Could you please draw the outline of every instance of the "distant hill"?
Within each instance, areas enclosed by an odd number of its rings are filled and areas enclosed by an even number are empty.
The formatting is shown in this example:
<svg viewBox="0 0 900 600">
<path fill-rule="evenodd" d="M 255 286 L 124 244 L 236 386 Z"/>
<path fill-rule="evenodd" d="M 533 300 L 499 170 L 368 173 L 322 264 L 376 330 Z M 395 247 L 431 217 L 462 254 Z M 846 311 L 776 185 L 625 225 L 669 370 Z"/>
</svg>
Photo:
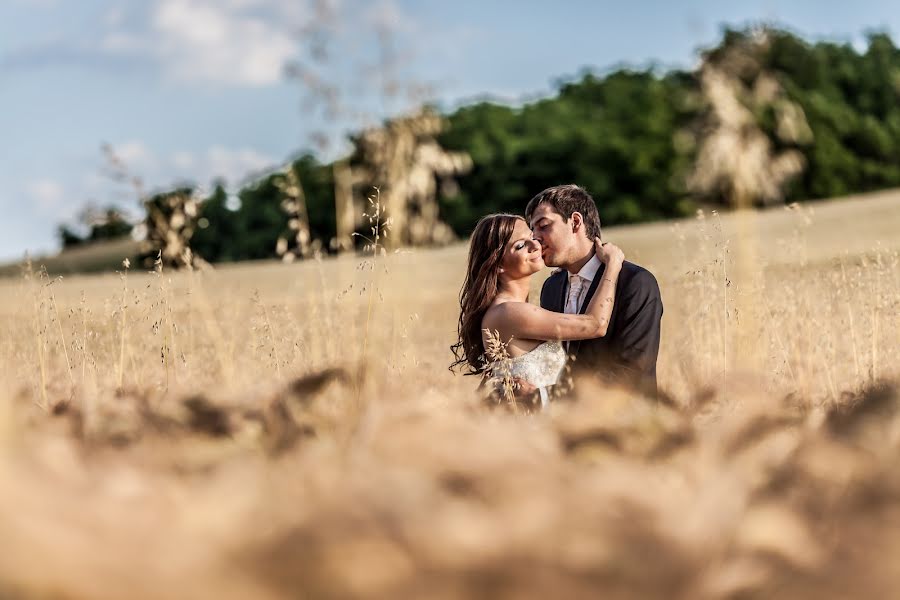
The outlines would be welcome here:
<svg viewBox="0 0 900 600">
<path fill-rule="evenodd" d="M 123 259 L 128 258 L 135 264 L 135 258 L 139 252 L 139 243 L 128 237 L 113 240 L 98 242 L 72 248 L 55 255 L 31 258 L 35 269 L 43 265 L 51 275 L 58 275 L 110 271 L 121 269 Z M 0 277 L 18 276 L 21 272 L 22 260 L 17 262 L 0 265 Z"/>
<path fill-rule="evenodd" d="M 814 234 L 801 231 L 808 258 L 814 261 L 835 255 L 836 249 L 854 255 L 864 254 L 873 250 L 876 245 L 891 251 L 900 250 L 900 239 L 894 232 L 900 229 L 900 188 L 842 197 L 804 204 L 817 226 Z M 51 275 L 60 275 L 122 270 L 122 259 L 129 257 L 136 268 L 139 243 L 127 238 L 84 245 L 53 256 L 32 258 L 36 270 L 43 264 Z M 631 225 L 624 225 L 606 228 L 603 232 L 628 250 L 629 256 L 642 264 L 659 269 L 668 267 L 675 241 L 672 237 L 672 227 L 691 222 L 692 218 Z M 781 206 L 775 206 L 761 211 L 758 226 L 786 240 L 797 231 L 800 217 Z M 20 276 L 21 261 L 0 266 L 0 277 Z M 728 210 L 723 210 L 721 219 L 724 235 L 734 237 L 733 223 Z M 770 264 L 780 264 L 797 258 L 775 249 L 774 253 L 766 258 Z M 266 260 L 272 264 L 280 264 L 280 260 Z M 451 251 L 464 246 L 465 240 Z"/>
</svg>

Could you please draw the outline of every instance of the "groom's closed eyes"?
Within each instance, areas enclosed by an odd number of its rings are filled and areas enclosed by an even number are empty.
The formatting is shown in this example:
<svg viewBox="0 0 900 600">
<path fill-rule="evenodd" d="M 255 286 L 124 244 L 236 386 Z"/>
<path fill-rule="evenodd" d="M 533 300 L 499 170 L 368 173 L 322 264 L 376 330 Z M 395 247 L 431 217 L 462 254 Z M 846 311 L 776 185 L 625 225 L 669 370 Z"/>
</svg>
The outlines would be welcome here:
<svg viewBox="0 0 900 600">
<path fill-rule="evenodd" d="M 550 223 L 550 221 L 549 220 L 544 218 L 535 223 L 533 227 L 532 226 L 532 231 L 542 230 L 546 228 Z"/>
</svg>

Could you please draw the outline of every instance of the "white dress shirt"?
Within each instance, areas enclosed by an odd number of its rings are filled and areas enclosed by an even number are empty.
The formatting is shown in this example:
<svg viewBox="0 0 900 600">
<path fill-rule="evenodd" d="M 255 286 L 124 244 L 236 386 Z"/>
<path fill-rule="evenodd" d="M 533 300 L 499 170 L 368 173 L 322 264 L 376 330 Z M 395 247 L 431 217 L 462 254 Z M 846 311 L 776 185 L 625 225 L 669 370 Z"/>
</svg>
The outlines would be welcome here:
<svg viewBox="0 0 900 600">
<path fill-rule="evenodd" d="M 569 283 L 564 310 L 565 314 L 579 314 L 580 310 L 588 291 L 594 279 L 602 264 L 600 260 L 595 254 L 580 270 L 577 274 L 568 273 Z"/>
</svg>

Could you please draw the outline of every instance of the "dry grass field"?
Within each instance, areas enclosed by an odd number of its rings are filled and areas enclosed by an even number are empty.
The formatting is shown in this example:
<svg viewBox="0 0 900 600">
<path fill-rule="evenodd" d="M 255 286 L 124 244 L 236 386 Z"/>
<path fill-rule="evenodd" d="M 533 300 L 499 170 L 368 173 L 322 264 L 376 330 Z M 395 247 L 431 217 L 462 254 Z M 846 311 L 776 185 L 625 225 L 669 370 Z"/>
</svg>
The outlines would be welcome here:
<svg viewBox="0 0 900 600">
<path fill-rule="evenodd" d="M 0 281 L 0 541 L 0 598 L 454 598 L 461 597 L 754 598 L 891 597 L 900 589 L 900 387 L 900 262 L 900 193 L 883 194 L 760 213 L 742 227 L 734 215 L 707 214 L 689 221 L 609 229 L 604 234 L 658 276 L 665 306 L 659 376 L 663 399 L 654 403 L 617 391 L 578 385 L 574 400 L 537 415 L 482 401 L 475 380 L 448 372 L 465 257 L 465 246 L 284 264 L 243 264 L 207 271 L 54 277 L 33 273 Z M 754 271 L 741 279 L 739 260 L 748 251 L 736 232 L 754 231 Z M 753 341 L 753 353 L 737 343 L 738 332 Z"/>
</svg>

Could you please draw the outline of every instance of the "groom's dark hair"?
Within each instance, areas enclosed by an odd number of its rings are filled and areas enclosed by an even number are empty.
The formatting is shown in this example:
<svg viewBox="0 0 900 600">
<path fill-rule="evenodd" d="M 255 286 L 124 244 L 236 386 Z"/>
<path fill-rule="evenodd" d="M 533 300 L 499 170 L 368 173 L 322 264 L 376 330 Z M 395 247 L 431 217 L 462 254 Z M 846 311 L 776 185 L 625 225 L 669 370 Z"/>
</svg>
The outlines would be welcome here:
<svg viewBox="0 0 900 600">
<path fill-rule="evenodd" d="M 586 233 L 589 241 L 601 236 L 601 226 L 599 214 L 594 200 L 586 190 L 579 186 L 572 184 L 551 187 L 544 190 L 531 199 L 526 206 L 525 213 L 526 220 L 530 223 L 534 212 L 540 204 L 546 204 L 552 207 L 554 211 L 561 215 L 564 222 L 568 221 L 573 212 L 577 212 L 581 214 L 586 227 Z"/>
</svg>

